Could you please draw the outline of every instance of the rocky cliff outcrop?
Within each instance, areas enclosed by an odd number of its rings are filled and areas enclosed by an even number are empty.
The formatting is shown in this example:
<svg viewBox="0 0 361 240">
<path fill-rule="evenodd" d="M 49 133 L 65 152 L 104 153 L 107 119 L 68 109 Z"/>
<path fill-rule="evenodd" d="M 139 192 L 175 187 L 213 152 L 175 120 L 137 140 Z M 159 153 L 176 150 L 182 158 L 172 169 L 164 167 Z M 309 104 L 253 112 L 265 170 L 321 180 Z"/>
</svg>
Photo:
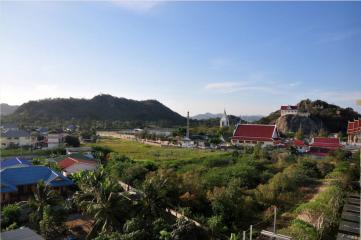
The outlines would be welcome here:
<svg viewBox="0 0 361 240">
<path fill-rule="evenodd" d="M 310 134 L 316 132 L 318 132 L 322 127 L 322 122 L 320 119 L 316 118 L 312 118 L 294 115 L 287 115 L 285 116 L 281 116 L 277 119 L 275 123 L 277 126 L 278 130 L 284 134 L 288 132 L 297 132 L 300 127 L 305 134 Z"/>
</svg>

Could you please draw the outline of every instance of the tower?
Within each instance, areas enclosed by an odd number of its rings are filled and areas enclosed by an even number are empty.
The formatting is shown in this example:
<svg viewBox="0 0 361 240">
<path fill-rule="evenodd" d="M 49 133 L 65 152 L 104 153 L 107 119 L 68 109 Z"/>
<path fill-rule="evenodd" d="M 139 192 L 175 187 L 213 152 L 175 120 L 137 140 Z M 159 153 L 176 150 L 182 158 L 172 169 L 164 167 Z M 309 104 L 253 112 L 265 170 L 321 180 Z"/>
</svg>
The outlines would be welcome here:
<svg viewBox="0 0 361 240">
<path fill-rule="evenodd" d="M 229 121 L 228 117 L 226 113 L 226 111 L 224 108 L 224 113 L 220 120 L 220 127 L 228 127 L 229 125 Z"/>
<path fill-rule="evenodd" d="M 186 134 L 186 138 L 189 139 L 189 110 L 187 113 L 187 125 Z"/>
</svg>

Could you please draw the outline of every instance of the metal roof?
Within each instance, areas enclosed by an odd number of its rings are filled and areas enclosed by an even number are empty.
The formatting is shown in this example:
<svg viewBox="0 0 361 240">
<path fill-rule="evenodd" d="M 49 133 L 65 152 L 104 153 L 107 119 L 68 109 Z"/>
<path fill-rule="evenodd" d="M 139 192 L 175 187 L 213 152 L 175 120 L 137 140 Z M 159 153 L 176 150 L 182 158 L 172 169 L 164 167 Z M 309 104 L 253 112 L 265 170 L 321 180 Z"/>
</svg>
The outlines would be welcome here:
<svg viewBox="0 0 361 240">
<path fill-rule="evenodd" d="M 46 185 L 53 186 L 53 187 L 73 185 L 72 181 L 61 174 L 56 172 L 48 167 L 44 166 L 27 166 L 29 167 L 13 168 L 5 168 L 0 171 L 1 183 L 1 187 L 0 192 L 13 192 L 16 187 L 20 185 L 36 184 L 41 181 L 44 181 Z"/>
<path fill-rule="evenodd" d="M 16 130 L 8 129 L 1 132 L 1 134 L 2 137 L 29 137 L 30 135 L 30 133 L 24 130 L 20 129 Z"/>
<path fill-rule="evenodd" d="M 0 169 L 2 169 L 8 167 L 19 166 L 17 165 L 29 166 L 33 164 L 29 161 L 25 159 L 21 159 L 17 157 L 13 158 L 7 159 L 0 161 Z"/>
<path fill-rule="evenodd" d="M 45 239 L 32 230 L 26 227 L 21 227 L 21 228 L 14 230 L 3 232 L 0 233 L 0 239 L 5 240 L 43 240 Z"/>
</svg>

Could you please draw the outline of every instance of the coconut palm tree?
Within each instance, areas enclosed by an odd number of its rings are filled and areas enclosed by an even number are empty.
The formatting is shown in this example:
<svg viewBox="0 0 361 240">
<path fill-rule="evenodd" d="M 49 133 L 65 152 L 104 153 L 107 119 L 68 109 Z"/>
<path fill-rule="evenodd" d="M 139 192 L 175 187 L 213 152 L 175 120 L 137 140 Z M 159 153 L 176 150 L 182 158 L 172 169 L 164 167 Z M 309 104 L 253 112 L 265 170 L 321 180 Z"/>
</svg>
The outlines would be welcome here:
<svg viewBox="0 0 361 240">
<path fill-rule="evenodd" d="M 79 186 L 80 190 L 74 194 L 74 201 L 75 205 L 94 221 L 91 231 L 88 234 L 87 238 L 90 239 L 94 237 L 99 233 L 108 233 L 119 230 L 124 222 L 124 215 L 127 214 L 127 200 L 121 196 L 118 185 L 106 177 L 102 168 L 98 171 L 88 174 L 80 181 Z"/>
<path fill-rule="evenodd" d="M 32 221 L 33 222 L 37 224 L 39 223 L 43 216 L 45 207 L 49 205 L 51 206 L 55 206 L 60 204 L 61 200 L 59 196 L 56 192 L 45 185 L 44 181 L 42 181 L 38 183 L 34 192 L 34 196 L 33 197 L 29 199 L 28 204 L 30 207 L 34 209 L 34 211 L 31 215 Z"/>
</svg>

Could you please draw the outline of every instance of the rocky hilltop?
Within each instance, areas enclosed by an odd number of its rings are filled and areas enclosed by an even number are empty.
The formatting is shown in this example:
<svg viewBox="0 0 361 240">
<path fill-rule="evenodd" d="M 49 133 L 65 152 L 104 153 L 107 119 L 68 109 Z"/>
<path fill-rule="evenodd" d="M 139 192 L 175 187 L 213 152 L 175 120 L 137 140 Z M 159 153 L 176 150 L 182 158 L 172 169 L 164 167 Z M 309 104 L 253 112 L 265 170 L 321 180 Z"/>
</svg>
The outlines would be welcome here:
<svg viewBox="0 0 361 240">
<path fill-rule="evenodd" d="M 290 132 L 297 132 L 300 127 L 302 131 L 306 134 L 310 134 L 314 132 L 318 132 L 322 127 L 323 125 L 321 120 L 317 118 L 312 118 L 294 115 L 287 115 L 285 116 L 281 116 L 276 120 L 275 124 L 276 124 L 279 131 L 285 134 L 285 133 Z"/>
<path fill-rule="evenodd" d="M 273 112 L 269 115 L 259 120 L 258 123 L 267 124 L 276 124 L 279 129 L 282 133 L 292 132 L 296 132 L 300 127 L 306 135 L 314 132 L 318 132 L 322 128 L 329 132 L 336 133 L 341 132 L 346 133 L 347 125 L 348 121 L 352 121 L 361 117 L 361 115 L 355 111 L 351 108 L 345 108 L 319 100 L 313 101 L 308 99 L 300 101 L 297 105 L 301 111 L 310 113 L 310 117 L 294 116 L 281 116 L 280 110 Z"/>
</svg>

